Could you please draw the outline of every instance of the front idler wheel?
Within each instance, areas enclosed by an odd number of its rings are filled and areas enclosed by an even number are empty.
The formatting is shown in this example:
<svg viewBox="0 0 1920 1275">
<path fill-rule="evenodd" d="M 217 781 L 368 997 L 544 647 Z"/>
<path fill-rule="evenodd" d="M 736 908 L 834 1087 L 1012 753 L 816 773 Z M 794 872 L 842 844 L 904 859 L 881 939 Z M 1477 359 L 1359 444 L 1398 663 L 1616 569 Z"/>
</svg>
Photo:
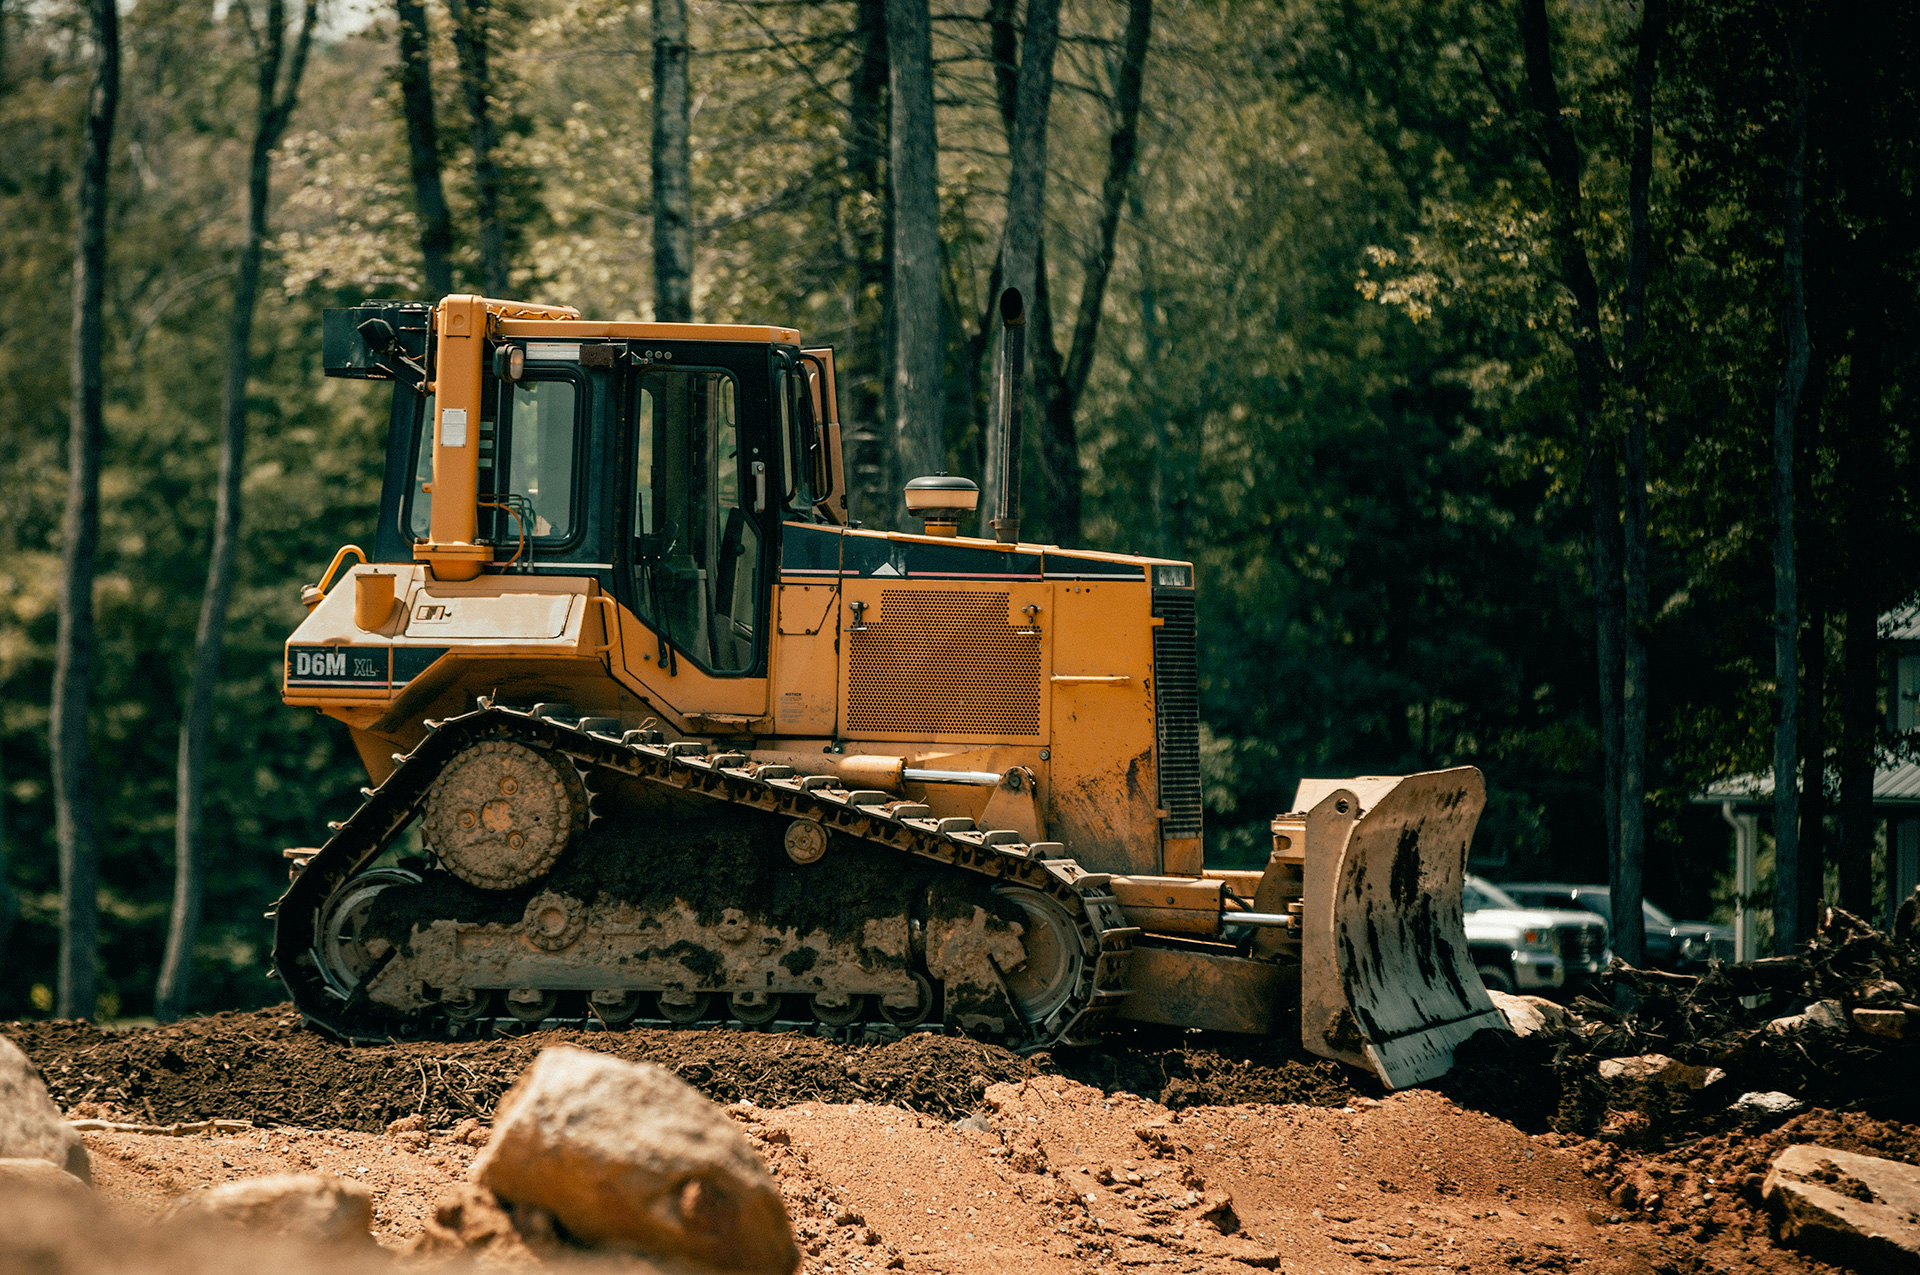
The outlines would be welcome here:
<svg viewBox="0 0 1920 1275">
<path fill-rule="evenodd" d="M 390 938 L 373 932 L 369 925 L 376 898 L 392 887 L 419 884 L 419 875 L 399 868 L 381 868 L 361 874 L 345 882 L 322 908 L 318 947 L 318 966 L 329 989 L 342 998 L 350 998 L 363 982 L 392 951 Z"/>
<path fill-rule="evenodd" d="M 1037 1028 L 1047 1024 L 1052 1015 L 1072 999 L 1078 987 L 1085 959 L 1074 922 L 1062 906 L 1041 892 L 1023 886 L 999 886 L 995 892 L 1025 912 L 1026 931 L 1022 938 L 1027 960 L 1003 976 L 1006 987 L 1026 1021 Z"/>
</svg>

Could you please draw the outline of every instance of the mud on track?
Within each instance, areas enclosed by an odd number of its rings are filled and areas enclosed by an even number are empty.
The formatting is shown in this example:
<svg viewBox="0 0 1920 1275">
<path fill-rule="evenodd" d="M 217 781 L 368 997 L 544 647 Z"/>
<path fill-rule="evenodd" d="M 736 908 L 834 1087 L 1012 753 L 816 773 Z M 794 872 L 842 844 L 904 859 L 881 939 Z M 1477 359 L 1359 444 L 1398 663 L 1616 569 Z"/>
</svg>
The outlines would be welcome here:
<svg viewBox="0 0 1920 1275">
<path fill-rule="evenodd" d="M 429 1128 L 449 1127 L 465 1117 L 489 1118 L 500 1095 L 544 1044 L 571 1043 L 668 1068 L 720 1103 L 745 1099 L 769 1108 L 809 1102 L 888 1104 L 953 1120 L 977 1108 L 988 1085 L 1054 1073 L 1112 1092 L 1134 1093 L 1173 1108 L 1240 1103 L 1297 1103 L 1338 1107 L 1362 1091 L 1338 1065 L 1290 1052 L 1277 1042 L 1205 1042 L 1196 1036 L 1144 1031 L 1116 1038 L 1097 1049 L 1063 1050 L 1026 1057 L 964 1038 L 918 1034 L 884 1045 L 847 1046 L 801 1034 L 716 1030 L 550 1031 L 457 1043 L 413 1042 L 350 1048 L 306 1028 L 289 1005 L 248 1013 L 224 1013 L 158 1028 L 106 1031 L 79 1021 L 29 1021 L 0 1025 L 42 1070 L 54 1100 L 66 1109 L 92 1103 L 153 1124 L 211 1118 L 373 1132 L 404 1116 L 421 1114 Z"/>
</svg>

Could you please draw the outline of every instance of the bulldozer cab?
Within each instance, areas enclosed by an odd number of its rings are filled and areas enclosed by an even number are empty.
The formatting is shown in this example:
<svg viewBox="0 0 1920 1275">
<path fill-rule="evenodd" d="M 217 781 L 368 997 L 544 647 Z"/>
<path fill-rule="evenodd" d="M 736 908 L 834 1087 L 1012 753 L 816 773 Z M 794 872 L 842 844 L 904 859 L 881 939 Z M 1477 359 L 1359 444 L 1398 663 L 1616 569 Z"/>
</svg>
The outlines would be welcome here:
<svg viewBox="0 0 1920 1275">
<path fill-rule="evenodd" d="M 495 564 L 507 573 L 599 575 L 619 603 L 657 633 L 670 660 L 686 659 L 712 677 L 765 677 L 780 525 L 784 522 L 835 524 L 844 521 L 838 433 L 831 407 L 832 352 L 776 343 L 650 340 L 639 342 L 520 340 L 502 343 L 483 370 L 472 427 L 478 452 L 476 538 L 494 545 Z M 395 383 L 380 520 L 372 557 L 375 562 L 407 562 L 433 534 L 435 393 L 411 378 Z"/>
</svg>

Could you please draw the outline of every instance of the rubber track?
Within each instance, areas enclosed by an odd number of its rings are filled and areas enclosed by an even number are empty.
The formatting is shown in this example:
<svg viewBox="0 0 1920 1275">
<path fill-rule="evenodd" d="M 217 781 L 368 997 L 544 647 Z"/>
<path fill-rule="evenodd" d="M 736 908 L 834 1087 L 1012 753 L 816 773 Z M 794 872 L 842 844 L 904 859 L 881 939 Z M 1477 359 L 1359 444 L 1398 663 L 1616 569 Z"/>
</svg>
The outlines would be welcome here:
<svg viewBox="0 0 1920 1275">
<path fill-rule="evenodd" d="M 387 1010 L 357 995 L 344 1002 L 326 986 L 315 963 L 315 929 L 323 906 L 336 889 L 380 855 L 420 811 L 432 782 L 455 755 L 476 742 L 504 739 L 525 742 L 566 756 L 584 771 L 606 771 L 681 792 L 792 818 L 810 818 L 845 836 L 1043 892 L 1060 904 L 1074 920 L 1086 959 L 1073 997 L 1023 1039 L 1001 1042 L 1021 1050 L 1094 1042 L 1125 997 L 1132 944 L 1139 931 L 1127 924 L 1117 899 L 1106 889 L 1109 875 L 1087 873 L 1071 858 L 1038 859 L 1014 834 L 973 829 L 969 820 L 895 817 L 885 805 L 855 804 L 849 789 L 801 786 L 803 777 L 760 779 L 747 767 L 742 754 L 701 754 L 701 744 L 652 745 L 574 728 L 554 720 L 494 705 L 428 726 L 430 734 L 407 755 L 396 754 L 397 767 L 311 858 L 268 916 L 276 920 L 273 958 L 277 972 L 303 1015 L 322 1028 L 349 1041 L 372 1042 L 422 1035 L 429 1018 Z"/>
</svg>

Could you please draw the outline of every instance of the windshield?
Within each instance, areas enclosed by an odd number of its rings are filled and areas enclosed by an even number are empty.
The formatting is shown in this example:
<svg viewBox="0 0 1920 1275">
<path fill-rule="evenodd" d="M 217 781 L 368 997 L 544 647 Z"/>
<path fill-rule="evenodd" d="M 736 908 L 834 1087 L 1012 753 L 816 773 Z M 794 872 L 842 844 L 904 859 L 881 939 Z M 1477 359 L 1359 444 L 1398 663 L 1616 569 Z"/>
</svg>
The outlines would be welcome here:
<svg viewBox="0 0 1920 1275">
<path fill-rule="evenodd" d="M 1468 912 L 1493 909 L 1518 909 L 1519 905 L 1503 891 L 1491 883 L 1476 877 L 1468 877 L 1463 888 L 1463 911 Z"/>
<path fill-rule="evenodd" d="M 1574 895 L 1573 902 L 1579 907 L 1607 919 L 1611 919 L 1610 892 L 1604 888 L 1583 888 Z M 1661 927 L 1672 927 L 1675 923 L 1671 917 L 1651 902 L 1643 900 L 1643 916 L 1646 924 Z"/>
</svg>

